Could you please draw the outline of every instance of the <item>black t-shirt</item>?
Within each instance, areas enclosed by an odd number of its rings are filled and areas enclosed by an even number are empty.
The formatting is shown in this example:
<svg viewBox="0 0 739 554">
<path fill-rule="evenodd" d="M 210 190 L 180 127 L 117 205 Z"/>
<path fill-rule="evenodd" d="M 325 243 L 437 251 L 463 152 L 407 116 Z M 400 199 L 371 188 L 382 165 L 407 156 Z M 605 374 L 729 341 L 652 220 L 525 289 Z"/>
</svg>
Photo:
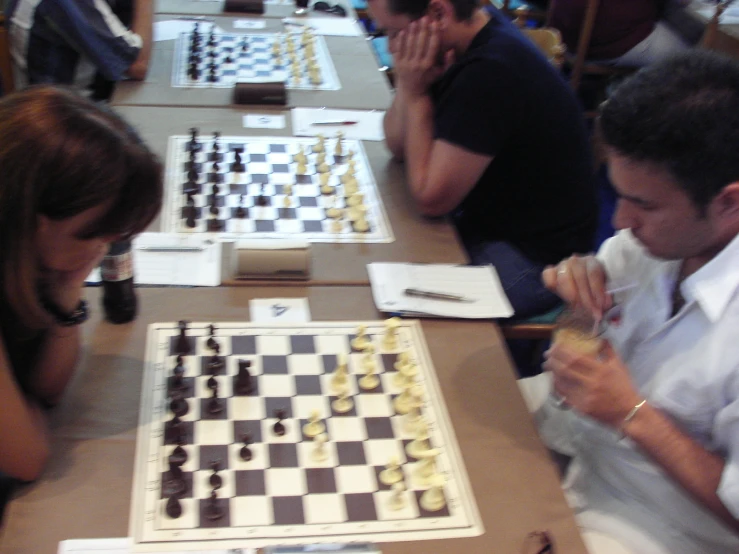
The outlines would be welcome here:
<svg viewBox="0 0 739 554">
<path fill-rule="evenodd" d="M 495 156 L 473 189 L 451 215 L 463 238 L 474 243 L 503 240 L 510 243 L 536 263 L 555 263 L 575 252 L 591 251 L 597 220 L 597 206 L 589 141 L 578 101 L 564 79 L 529 40 L 497 11 L 493 11 L 490 21 L 474 38 L 468 50 L 433 86 L 431 92 L 435 108 L 435 137 L 476 153 Z"/>
</svg>

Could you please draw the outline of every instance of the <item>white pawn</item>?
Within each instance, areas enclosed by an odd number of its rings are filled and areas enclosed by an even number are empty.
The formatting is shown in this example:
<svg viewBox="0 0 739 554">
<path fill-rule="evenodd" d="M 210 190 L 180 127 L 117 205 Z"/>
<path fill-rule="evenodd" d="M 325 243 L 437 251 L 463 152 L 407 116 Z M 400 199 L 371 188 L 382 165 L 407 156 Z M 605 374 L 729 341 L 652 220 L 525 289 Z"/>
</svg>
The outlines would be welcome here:
<svg viewBox="0 0 739 554">
<path fill-rule="evenodd" d="M 317 165 L 316 167 L 316 171 L 321 174 L 330 173 L 331 170 L 329 165 L 324 161 L 324 162 Z"/>
<path fill-rule="evenodd" d="M 332 408 L 338 413 L 346 413 L 352 410 L 354 406 L 353 401 L 349 395 L 348 387 L 346 387 L 338 393 L 338 398 L 332 402 Z"/>
<path fill-rule="evenodd" d="M 332 219 L 337 220 L 341 218 L 342 212 L 340 209 L 335 206 L 335 197 L 331 197 L 334 198 L 334 199 L 331 206 L 326 210 L 326 216 Z"/>
<path fill-rule="evenodd" d="M 366 330 L 366 326 L 360 324 L 357 329 L 356 336 L 351 342 L 352 348 L 357 351 L 363 351 L 372 345 L 371 340 L 367 337 Z"/>
<path fill-rule="evenodd" d="M 422 488 L 431 486 L 431 477 L 437 473 L 436 466 L 436 459 L 440 452 L 438 449 L 431 449 L 426 451 L 421 459 L 417 464 L 413 472 L 413 480 L 416 485 Z"/>
<path fill-rule="evenodd" d="M 298 153 L 293 156 L 293 160 L 298 163 L 301 164 L 306 164 L 307 162 L 307 157 L 304 151 L 304 146 L 300 144 Z"/>
<path fill-rule="evenodd" d="M 405 486 L 403 482 L 397 482 L 392 485 L 392 494 L 389 499 L 388 506 L 390 510 L 397 511 L 403 509 L 406 505 L 405 490 Z"/>
<path fill-rule="evenodd" d="M 309 71 L 309 79 L 311 84 L 316 85 L 320 85 L 322 82 L 322 78 L 320 72 L 316 69 Z"/>
<path fill-rule="evenodd" d="M 316 144 L 312 146 L 312 150 L 314 153 L 318 153 L 325 152 L 325 137 L 321 134 L 317 134 L 318 141 Z"/>
<path fill-rule="evenodd" d="M 325 444 L 327 441 L 327 436 L 325 433 L 321 433 L 312 438 L 315 446 L 310 455 L 312 460 L 316 462 L 325 462 L 328 458 L 328 454 L 326 450 Z"/>
<path fill-rule="evenodd" d="M 428 441 L 429 437 L 427 424 L 423 421 L 419 421 L 416 426 L 417 432 L 416 439 L 410 442 L 406 447 L 406 451 L 408 455 L 414 458 L 419 459 L 423 458 L 427 451 L 431 450 L 431 448 Z"/>
<path fill-rule="evenodd" d="M 348 383 L 348 369 L 345 355 L 340 354 L 337 361 L 337 365 L 334 371 L 330 384 L 331 387 L 336 393 L 346 388 Z"/>
<path fill-rule="evenodd" d="M 398 348 L 398 330 L 401 324 L 400 318 L 396 317 L 392 317 L 384 321 L 385 329 L 385 334 L 383 340 L 383 347 L 387 350 L 394 350 Z"/>
<path fill-rule="evenodd" d="M 311 438 L 316 437 L 324 433 L 326 428 L 324 423 L 320 420 L 320 413 L 316 410 L 311 412 L 308 423 L 303 426 L 303 432 L 307 437 Z"/>
<path fill-rule="evenodd" d="M 332 174 L 328 173 L 323 173 L 319 175 L 319 183 L 321 187 L 323 187 L 329 185 L 329 180 Z M 329 187 L 331 188 L 332 191 L 333 187 Z"/>
<path fill-rule="evenodd" d="M 446 506 L 446 500 L 443 491 L 443 487 L 446 481 L 445 477 L 440 474 L 435 474 L 429 478 L 430 488 L 423 493 L 420 500 L 420 505 L 422 509 L 432 512 L 441 510 Z"/>
<path fill-rule="evenodd" d="M 325 163 L 326 157 L 326 153 L 324 152 L 319 152 L 316 157 L 315 161 L 315 165 L 318 166 L 324 163 Z"/>
<path fill-rule="evenodd" d="M 343 140 L 344 134 L 342 131 L 338 131 L 337 134 L 336 145 L 334 151 L 334 155 L 337 156 L 343 156 Z"/>
<path fill-rule="evenodd" d="M 388 462 L 385 469 L 380 472 L 379 477 L 380 482 L 389 486 L 394 484 L 403 480 L 403 474 L 400 468 L 398 459 L 395 457 Z"/>
<path fill-rule="evenodd" d="M 406 386 L 401 393 L 401 394 L 396 397 L 393 402 L 394 407 L 397 414 L 404 415 L 408 413 L 411 408 L 412 396 L 410 391 L 411 387 L 410 386 Z"/>
<path fill-rule="evenodd" d="M 343 183 L 344 187 L 344 192 L 346 196 L 351 196 L 359 192 L 358 183 L 353 177 L 351 179 Z"/>
<path fill-rule="evenodd" d="M 289 196 L 284 196 L 283 201 L 283 207 L 287 208 L 291 207 L 292 202 Z"/>
<path fill-rule="evenodd" d="M 369 231 L 369 225 L 366 219 L 363 217 L 356 220 L 352 225 L 355 231 L 360 233 L 364 233 Z"/>
<path fill-rule="evenodd" d="M 353 194 L 347 199 L 347 204 L 350 206 L 357 206 L 363 204 L 364 197 L 362 193 L 357 192 Z"/>
<path fill-rule="evenodd" d="M 331 231 L 334 233 L 340 233 L 344 231 L 344 226 L 339 214 L 339 217 L 335 219 L 332 220 L 331 225 Z"/>
<path fill-rule="evenodd" d="M 371 345 L 365 352 L 366 352 L 362 365 L 366 372 L 364 376 L 359 381 L 359 386 L 364 390 L 374 390 L 379 384 L 379 379 L 375 373 L 376 369 L 376 366 L 374 358 L 374 349 Z"/>
<path fill-rule="evenodd" d="M 305 175 L 307 172 L 307 166 L 305 163 L 299 162 L 298 163 L 296 170 L 296 174 L 299 175 Z"/>
</svg>

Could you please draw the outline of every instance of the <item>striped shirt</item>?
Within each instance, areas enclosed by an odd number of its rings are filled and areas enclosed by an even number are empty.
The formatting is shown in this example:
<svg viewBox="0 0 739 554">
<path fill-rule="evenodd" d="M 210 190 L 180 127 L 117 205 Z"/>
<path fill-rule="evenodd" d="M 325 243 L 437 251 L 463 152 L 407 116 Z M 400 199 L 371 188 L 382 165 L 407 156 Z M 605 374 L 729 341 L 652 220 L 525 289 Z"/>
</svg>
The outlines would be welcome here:
<svg viewBox="0 0 739 554">
<path fill-rule="evenodd" d="M 110 81 L 117 81 L 123 79 L 128 68 L 136 59 L 143 44 L 141 37 L 128 29 L 114 13 L 113 5 L 127 0 L 9 0 L 6 5 L 6 19 L 9 23 L 11 53 L 14 63 L 16 82 L 20 88 L 31 84 L 50 83 L 71 85 L 81 90 L 90 89 L 96 73 Z"/>
</svg>

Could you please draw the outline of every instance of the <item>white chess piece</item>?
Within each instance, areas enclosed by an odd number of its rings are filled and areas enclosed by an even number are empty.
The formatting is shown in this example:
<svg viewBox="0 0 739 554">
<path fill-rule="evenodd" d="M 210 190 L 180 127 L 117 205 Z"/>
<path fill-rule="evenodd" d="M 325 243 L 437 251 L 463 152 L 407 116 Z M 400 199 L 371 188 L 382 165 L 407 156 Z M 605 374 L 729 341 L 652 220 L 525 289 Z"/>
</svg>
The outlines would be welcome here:
<svg viewBox="0 0 739 554">
<path fill-rule="evenodd" d="M 406 505 L 405 490 L 406 488 L 403 482 L 397 482 L 392 485 L 392 493 L 388 502 L 388 506 L 390 510 L 397 511 L 403 509 Z"/>
<path fill-rule="evenodd" d="M 363 351 L 373 344 L 367 336 L 366 331 L 366 326 L 360 324 L 357 329 L 356 336 L 351 342 L 352 348 L 357 351 Z"/>
<path fill-rule="evenodd" d="M 397 317 L 392 317 L 384 321 L 385 333 L 382 344 L 385 350 L 396 350 L 398 347 L 398 330 L 401 325 L 401 320 Z"/>
<path fill-rule="evenodd" d="M 345 413 L 351 411 L 354 406 L 353 401 L 349 395 L 349 390 L 347 386 L 338 393 L 338 398 L 332 402 L 332 408 L 338 413 Z"/>
<path fill-rule="evenodd" d="M 359 381 L 359 386 L 364 390 L 374 390 L 379 384 L 379 379 L 376 374 L 376 364 L 374 356 L 374 348 L 371 344 L 365 351 L 364 357 L 362 361 L 362 366 L 366 373 Z"/>
<path fill-rule="evenodd" d="M 343 151 L 343 142 L 344 134 L 341 130 L 337 132 L 336 144 L 334 150 L 334 155 L 337 156 L 343 156 L 344 152 Z"/>
<path fill-rule="evenodd" d="M 404 415 L 410 411 L 411 407 L 412 396 L 410 390 L 413 387 L 409 386 L 405 386 L 401 394 L 394 399 L 393 404 L 395 410 L 397 414 Z"/>
<path fill-rule="evenodd" d="M 406 451 L 409 456 L 418 459 L 423 458 L 426 452 L 431 449 L 428 440 L 429 438 L 428 427 L 425 421 L 419 421 L 416 426 L 416 438 L 406 446 Z"/>
<path fill-rule="evenodd" d="M 300 144 L 298 153 L 293 156 L 293 160 L 298 163 L 301 164 L 306 164 L 307 162 L 307 157 L 304 151 L 304 146 Z"/>
<path fill-rule="evenodd" d="M 325 462 L 328 458 L 328 454 L 326 450 L 325 443 L 328 441 L 326 433 L 321 433 L 312 438 L 315 445 L 310 455 L 312 460 L 316 462 Z"/>
<path fill-rule="evenodd" d="M 446 504 L 446 500 L 443 491 L 443 487 L 446 481 L 445 477 L 440 474 L 435 474 L 429 478 L 431 487 L 422 494 L 419 504 L 424 510 L 432 512 L 442 510 Z"/>
<path fill-rule="evenodd" d="M 389 486 L 394 484 L 403 480 L 404 476 L 399 464 L 397 457 L 393 457 L 387 464 L 385 469 L 380 472 L 379 477 L 380 482 Z"/>
<path fill-rule="evenodd" d="M 337 361 L 337 365 L 332 376 L 330 384 L 332 390 L 337 393 L 347 387 L 348 383 L 348 366 L 345 355 L 339 354 Z"/>
<path fill-rule="evenodd" d="M 325 137 L 321 134 L 317 134 L 318 142 L 312 146 L 312 151 L 315 153 L 325 152 Z"/>
<path fill-rule="evenodd" d="M 299 175 L 305 175 L 307 172 L 307 165 L 304 163 L 299 162 L 296 169 L 296 174 Z"/>
<path fill-rule="evenodd" d="M 429 487 L 431 484 L 431 479 L 433 475 L 437 474 L 436 463 L 436 459 L 440 453 L 440 450 L 436 449 L 430 449 L 424 453 L 420 460 L 416 465 L 412 475 L 414 483 L 421 488 Z"/>
<path fill-rule="evenodd" d="M 324 433 L 326 428 L 324 423 L 320 420 L 320 413 L 316 410 L 310 413 L 309 421 L 303 427 L 303 433 L 308 437 L 312 438 Z"/>
</svg>

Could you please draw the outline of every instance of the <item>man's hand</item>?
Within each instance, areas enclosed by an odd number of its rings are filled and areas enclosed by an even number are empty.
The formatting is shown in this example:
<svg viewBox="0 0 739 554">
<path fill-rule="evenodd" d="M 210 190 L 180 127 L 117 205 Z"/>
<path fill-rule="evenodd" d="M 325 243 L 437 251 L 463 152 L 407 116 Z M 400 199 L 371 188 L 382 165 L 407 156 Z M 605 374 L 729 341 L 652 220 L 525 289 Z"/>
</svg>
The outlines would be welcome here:
<svg viewBox="0 0 739 554">
<path fill-rule="evenodd" d="M 453 55 L 453 50 L 446 52 L 444 56 L 440 56 L 440 31 L 437 23 L 431 20 L 427 15 L 419 20 L 413 22 L 390 41 L 390 50 L 393 56 L 395 67 L 395 72 L 399 91 L 411 98 L 425 95 L 432 83 L 438 79 L 450 65 Z"/>
<path fill-rule="evenodd" d="M 549 266 L 542 272 L 542 279 L 545 286 L 573 307 L 582 307 L 599 320 L 606 311 L 611 308 L 613 303 L 611 295 L 606 290 L 607 275 L 603 266 L 594 256 L 579 256 L 575 255 L 564 260 L 555 266 Z"/>
<path fill-rule="evenodd" d="M 545 354 L 546 360 L 542 367 L 552 372 L 554 390 L 574 409 L 616 429 L 622 425 L 626 416 L 632 408 L 642 400 L 631 380 L 628 368 L 615 352 L 609 343 L 605 341 L 598 357 L 581 354 L 563 344 L 555 343 Z"/>
</svg>

